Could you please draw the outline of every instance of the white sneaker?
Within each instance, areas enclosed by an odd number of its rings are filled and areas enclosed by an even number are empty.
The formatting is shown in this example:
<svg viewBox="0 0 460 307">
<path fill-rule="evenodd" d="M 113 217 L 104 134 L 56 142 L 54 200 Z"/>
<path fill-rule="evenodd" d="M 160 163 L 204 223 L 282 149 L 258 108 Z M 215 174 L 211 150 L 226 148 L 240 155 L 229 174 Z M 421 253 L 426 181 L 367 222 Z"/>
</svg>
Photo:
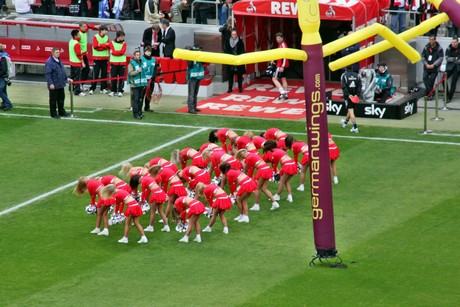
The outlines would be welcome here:
<svg viewBox="0 0 460 307">
<path fill-rule="evenodd" d="M 240 220 L 238 220 L 238 222 L 242 222 L 249 223 L 249 217 L 245 215 L 244 214 Z"/>
<path fill-rule="evenodd" d="M 304 191 L 304 185 L 302 184 L 301 183 L 297 189 L 297 191 Z"/>
<path fill-rule="evenodd" d="M 233 219 L 236 221 L 238 221 L 244 216 L 240 214 L 240 215 Z"/>
<path fill-rule="evenodd" d="M 223 232 L 224 234 L 228 234 L 229 232 L 228 227 L 224 227 Z"/>
<path fill-rule="evenodd" d="M 163 219 L 161 219 L 160 218 L 159 223 L 164 223 Z"/>
<path fill-rule="evenodd" d="M 100 228 L 96 228 L 94 229 L 89 233 L 94 234 L 99 234 L 101 232 Z"/>
<path fill-rule="evenodd" d="M 293 200 L 292 195 L 288 195 L 287 197 L 287 201 L 291 203 L 293 202 Z"/>
<path fill-rule="evenodd" d="M 280 199 L 280 195 L 276 194 L 273 196 L 275 201 L 279 201 Z"/>
<path fill-rule="evenodd" d="M 186 236 L 182 237 L 179 241 L 179 242 L 188 243 L 189 242 L 189 238 Z"/>
<path fill-rule="evenodd" d="M 92 91 L 91 89 L 88 94 L 91 95 L 95 94 L 94 93 L 93 89 Z"/>
<path fill-rule="evenodd" d="M 208 226 L 207 226 L 201 231 L 204 232 L 212 232 L 212 228 Z"/>
<path fill-rule="evenodd" d="M 115 96 L 115 92 L 110 92 L 109 95 L 110 97 L 114 97 Z"/>
<path fill-rule="evenodd" d="M 195 239 L 192 241 L 199 243 L 203 242 L 201 240 L 201 236 L 199 235 L 197 235 Z"/>
<path fill-rule="evenodd" d="M 106 94 L 109 92 L 105 89 L 104 89 L 100 91 L 100 93 L 105 94 Z"/>
<path fill-rule="evenodd" d="M 149 226 L 144 229 L 144 231 L 149 232 L 154 232 L 154 227 L 149 225 Z"/>
<path fill-rule="evenodd" d="M 161 230 L 163 232 L 170 232 L 170 228 L 169 225 L 165 225 Z"/>
<path fill-rule="evenodd" d="M 349 131 L 355 133 L 359 133 L 359 129 L 357 128 L 353 128 Z"/>
<path fill-rule="evenodd" d="M 255 204 L 248 210 L 255 211 L 260 211 L 260 207 L 259 204 Z"/>
<path fill-rule="evenodd" d="M 87 95 L 83 92 L 81 92 L 77 95 L 81 97 L 83 97 Z"/>
<path fill-rule="evenodd" d="M 341 124 L 343 128 L 346 128 L 347 124 L 346 120 L 345 119 L 341 119 Z"/>
<path fill-rule="evenodd" d="M 138 243 L 143 244 L 144 243 L 148 243 L 148 240 L 146 236 L 142 236 L 140 240 L 139 239 Z"/>
<path fill-rule="evenodd" d="M 336 176 L 334 176 L 333 180 L 334 184 L 338 184 L 339 182 L 338 177 Z"/>
<path fill-rule="evenodd" d="M 123 93 L 121 92 L 119 92 L 118 95 L 118 97 L 123 97 Z"/>
<path fill-rule="evenodd" d="M 273 211 L 279 208 L 279 205 L 276 201 L 272 203 L 272 207 L 269 209 Z"/>
<path fill-rule="evenodd" d="M 109 232 L 107 228 L 103 228 L 105 229 L 97 234 L 99 236 L 108 236 L 109 234 Z"/>
<path fill-rule="evenodd" d="M 118 243 L 123 243 L 127 244 L 128 242 L 128 238 L 126 237 L 121 238 L 119 241 L 118 239 Z"/>
</svg>

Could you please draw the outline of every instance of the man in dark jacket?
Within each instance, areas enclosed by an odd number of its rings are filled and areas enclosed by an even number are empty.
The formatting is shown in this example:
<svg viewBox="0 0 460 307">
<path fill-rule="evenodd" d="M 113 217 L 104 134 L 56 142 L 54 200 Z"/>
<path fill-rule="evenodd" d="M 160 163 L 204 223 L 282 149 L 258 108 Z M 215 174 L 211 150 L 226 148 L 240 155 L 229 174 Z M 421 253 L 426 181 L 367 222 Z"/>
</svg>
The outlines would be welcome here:
<svg viewBox="0 0 460 307">
<path fill-rule="evenodd" d="M 355 104 L 359 103 L 359 97 L 361 94 L 361 80 L 358 74 L 354 72 L 352 67 L 348 66 L 344 72 L 341 77 L 341 85 L 343 93 L 343 96 L 347 110 L 347 114 L 346 119 L 342 119 L 341 122 L 343 128 L 347 128 L 346 127 L 350 119 L 352 122 L 353 126 L 350 132 L 359 133 L 358 127 L 354 113 Z"/>
<path fill-rule="evenodd" d="M 67 117 L 71 115 L 64 110 L 65 92 L 66 82 L 72 82 L 73 80 L 69 79 L 67 75 L 63 64 L 60 58 L 60 52 L 59 48 L 53 48 L 51 56 L 47 60 L 45 64 L 45 76 L 47 81 L 47 85 L 49 90 L 49 98 L 50 114 L 52 118 L 56 119 L 60 119 L 60 117 Z M 57 105 L 58 112 L 56 112 L 56 107 Z"/>
<path fill-rule="evenodd" d="M 454 36 L 451 43 L 446 50 L 446 62 L 447 62 L 446 66 L 447 78 L 451 78 L 451 83 L 449 88 L 448 86 L 447 102 L 450 102 L 452 99 L 456 89 L 456 84 L 459 76 L 460 70 L 460 51 L 458 37 Z"/>
<path fill-rule="evenodd" d="M 175 42 L 176 38 L 174 28 L 173 30 L 170 26 L 169 20 L 165 19 L 163 19 L 161 23 L 162 24 L 163 32 L 161 43 L 163 43 L 163 51 L 164 57 L 174 58 L 173 57 L 173 52 L 175 48 Z"/>
<path fill-rule="evenodd" d="M 11 81 L 9 80 L 8 61 L 7 56 L 9 59 L 9 54 L 4 51 L 3 44 L 0 44 L 0 57 L 1 61 L 0 70 L 0 98 L 2 99 L 2 103 L 1 104 L 0 109 L 4 111 L 7 111 L 13 108 L 12 104 L 7 94 L 7 85 L 11 85 Z"/>
<path fill-rule="evenodd" d="M 428 100 L 432 98 L 430 94 L 433 89 L 438 72 L 444 56 L 443 50 L 437 41 L 435 35 L 429 35 L 429 42 L 424 48 L 421 56 L 423 65 L 424 65 L 423 81 L 425 85 L 425 96 L 428 96 Z"/>
</svg>

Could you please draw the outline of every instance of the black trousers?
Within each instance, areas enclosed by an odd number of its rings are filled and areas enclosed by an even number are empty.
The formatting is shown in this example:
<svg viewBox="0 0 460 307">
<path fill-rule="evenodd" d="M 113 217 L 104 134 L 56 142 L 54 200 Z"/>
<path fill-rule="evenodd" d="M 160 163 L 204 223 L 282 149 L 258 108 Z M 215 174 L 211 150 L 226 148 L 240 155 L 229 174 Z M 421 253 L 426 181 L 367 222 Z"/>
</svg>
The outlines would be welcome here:
<svg viewBox="0 0 460 307">
<path fill-rule="evenodd" d="M 451 81 L 450 86 L 449 85 L 447 89 L 448 95 L 448 99 L 452 99 L 454 94 L 455 94 L 457 82 L 459 77 L 459 72 L 457 66 L 453 69 L 447 72 L 447 76 L 448 80 L 450 77 Z"/>
<path fill-rule="evenodd" d="M 431 72 L 424 70 L 423 76 L 423 80 L 425 87 L 425 96 L 428 96 L 433 89 L 438 72 L 437 71 Z"/>
<path fill-rule="evenodd" d="M 99 78 L 103 79 L 107 78 L 107 72 L 108 60 L 94 60 L 93 71 L 93 80 L 95 80 Z M 100 82 L 101 86 L 100 88 L 102 92 L 102 90 L 107 88 L 107 81 L 102 81 Z M 91 90 L 95 90 L 97 86 L 97 82 L 93 82 L 91 86 Z"/>
<path fill-rule="evenodd" d="M 67 113 L 66 112 L 64 108 L 65 95 L 65 91 L 64 87 L 59 89 L 49 90 L 49 101 L 50 113 L 51 117 L 59 115 L 59 116 L 63 116 Z M 56 112 L 56 108 L 57 106 L 57 110 Z"/>
<path fill-rule="evenodd" d="M 190 78 L 188 81 L 188 100 L 187 98 L 188 111 L 193 111 L 197 109 L 197 95 L 199 90 L 200 84 L 200 80 L 199 80 L 195 78 Z"/>
<path fill-rule="evenodd" d="M 120 77 L 124 77 L 125 75 L 125 66 L 123 65 L 111 65 L 111 71 L 110 69 L 111 78 Z M 112 80 L 111 83 L 111 91 L 117 93 L 115 92 L 119 92 L 123 93 L 125 91 L 123 90 L 124 84 L 124 79 L 119 78 L 121 79 L 117 80 Z"/>
<path fill-rule="evenodd" d="M 83 81 L 88 80 L 90 69 L 90 67 L 87 55 L 83 55 L 83 61 L 85 65 L 85 67 L 81 69 L 81 80 Z"/>
<path fill-rule="evenodd" d="M 231 91 L 232 91 L 234 82 L 234 75 L 237 75 L 237 80 L 239 92 L 242 92 L 243 88 L 242 83 L 243 85 L 243 74 L 239 74 L 232 69 L 233 68 L 232 66 L 228 66 L 228 82 L 229 82 L 228 86 L 228 90 Z"/>
<path fill-rule="evenodd" d="M 69 78 L 73 80 L 74 81 L 80 81 L 81 79 L 81 67 L 70 66 L 70 74 Z M 81 84 L 75 84 L 73 85 L 74 89 L 74 94 L 77 95 L 82 92 L 81 88 Z"/>
<path fill-rule="evenodd" d="M 380 92 L 382 93 L 376 93 L 374 97 L 374 98 L 378 98 L 381 100 L 378 102 L 382 103 L 385 103 L 388 98 L 389 98 L 390 94 L 390 89 L 385 89 Z"/>
<path fill-rule="evenodd" d="M 132 109 L 134 117 L 136 117 L 142 115 L 142 108 L 145 91 L 145 87 L 131 87 L 131 101 Z"/>
</svg>

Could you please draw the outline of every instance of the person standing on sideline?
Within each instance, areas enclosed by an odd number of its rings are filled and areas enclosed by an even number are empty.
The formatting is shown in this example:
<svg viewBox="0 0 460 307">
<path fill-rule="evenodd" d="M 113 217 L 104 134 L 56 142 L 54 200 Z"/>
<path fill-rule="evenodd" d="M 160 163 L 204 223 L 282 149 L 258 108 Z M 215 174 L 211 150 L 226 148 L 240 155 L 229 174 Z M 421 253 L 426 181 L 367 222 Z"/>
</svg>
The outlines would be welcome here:
<svg viewBox="0 0 460 307">
<path fill-rule="evenodd" d="M 92 25 L 88 25 L 88 24 L 84 22 L 80 22 L 79 25 L 80 42 L 79 40 L 82 56 L 82 62 L 83 60 L 84 64 L 86 65 L 82 66 L 81 75 L 81 81 L 89 80 L 88 79 L 89 74 L 90 70 L 90 67 L 88 59 L 88 53 L 87 49 L 88 45 L 88 28 L 92 29 L 96 29 L 96 27 Z M 84 90 L 83 85 L 82 83 L 82 90 Z M 87 2 L 85 1 L 81 1 L 85 3 Z"/>
<path fill-rule="evenodd" d="M 159 57 L 160 56 L 160 52 L 161 34 L 159 23 L 155 23 L 151 25 L 153 26 L 144 30 L 142 41 L 142 44 L 144 48 L 148 46 L 150 46 L 152 49 L 151 55 L 155 57 Z"/>
<path fill-rule="evenodd" d="M 7 86 L 11 84 L 9 78 L 8 65 L 6 57 L 10 58 L 9 54 L 4 51 L 4 45 L 0 43 L 0 57 L 1 61 L 0 70 L 0 98 L 2 99 L 2 103 L 1 104 L 0 109 L 4 111 L 7 111 L 13 108 L 12 104 L 7 94 Z"/>
<path fill-rule="evenodd" d="M 131 103 L 133 114 L 135 119 L 142 119 L 143 117 L 142 113 L 143 95 L 145 92 L 145 88 L 147 84 L 145 73 L 142 62 L 141 57 L 140 50 L 135 50 L 133 56 L 128 66 L 128 78 L 131 89 Z"/>
<path fill-rule="evenodd" d="M 460 58 L 459 60 L 460 55 L 460 51 L 458 37 L 454 36 L 450 45 L 447 47 L 445 57 L 446 55 L 446 62 L 447 62 L 446 66 L 447 78 L 451 78 L 451 83 L 449 88 L 448 86 L 447 102 L 451 102 L 456 89 L 456 84 L 459 76 L 460 70 Z"/>
<path fill-rule="evenodd" d="M 174 29 L 170 28 L 170 23 L 168 19 L 164 18 L 163 20 L 162 18 L 161 24 L 163 29 L 163 33 L 162 37 L 161 42 L 163 45 L 163 53 L 164 57 L 174 58 L 173 57 L 173 52 L 176 47 L 175 48 L 175 43 L 176 37 Z"/>
<path fill-rule="evenodd" d="M 110 56 L 109 60 L 110 64 L 110 70 L 111 78 L 120 78 L 111 80 L 111 91 L 109 96 L 113 97 L 113 96 L 117 95 L 122 98 L 124 90 L 123 91 L 124 83 L 125 72 L 126 56 L 126 51 L 127 45 L 125 41 L 125 34 L 122 30 L 117 31 L 115 40 L 110 42 Z"/>
<path fill-rule="evenodd" d="M 142 96 L 145 97 L 144 102 L 144 111 L 149 112 L 154 112 L 150 108 L 150 99 L 148 99 L 146 94 L 148 90 L 152 92 L 148 93 L 151 95 L 155 85 L 156 71 L 156 59 L 152 55 L 152 48 L 149 46 L 145 46 L 144 50 L 144 54 L 141 58 L 146 79 L 146 83 L 147 83 Z"/>
<path fill-rule="evenodd" d="M 359 97 L 361 94 L 361 81 L 359 75 L 353 71 L 351 66 L 348 66 L 344 72 L 341 77 L 341 85 L 343 93 L 343 97 L 345 101 L 345 105 L 347 109 L 347 114 L 346 119 L 341 120 L 342 127 L 345 129 L 350 119 L 354 125 L 350 131 L 350 132 L 359 133 L 358 127 L 354 113 L 354 109 L 355 105 L 359 102 Z"/>
<path fill-rule="evenodd" d="M 236 55 L 245 54 L 245 49 L 244 44 L 241 38 L 238 37 L 238 33 L 236 29 L 232 29 L 230 38 L 224 43 L 224 52 L 228 54 Z M 240 93 L 243 91 L 243 76 L 246 72 L 245 65 L 234 66 L 229 64 L 227 67 L 227 72 L 229 80 L 228 89 L 227 93 L 231 93 L 233 88 L 234 79 L 234 75 L 237 75 L 238 88 Z"/>
<path fill-rule="evenodd" d="M 200 85 L 200 80 L 204 78 L 204 68 L 202 62 L 192 61 L 188 61 L 187 77 L 188 83 L 188 97 L 187 101 L 188 109 L 188 113 L 192 114 L 196 114 L 201 111 L 197 109 L 197 97 Z M 199 51 L 202 49 L 198 46 L 194 46 L 190 49 L 193 51 Z"/>
<path fill-rule="evenodd" d="M 93 55 L 93 81 L 99 78 L 103 79 L 107 79 L 107 72 L 109 56 L 110 44 L 108 34 L 107 36 L 108 28 L 105 26 L 101 26 L 98 33 L 93 38 L 92 57 Z M 100 82 L 101 86 L 99 91 L 103 94 L 107 94 L 107 81 L 105 80 Z M 91 84 L 91 88 L 89 92 L 90 95 L 93 95 L 96 89 L 97 85 L 97 80 Z"/>
<path fill-rule="evenodd" d="M 443 50 L 440 45 L 436 40 L 436 36 L 432 34 L 429 37 L 429 42 L 424 48 L 421 56 L 424 69 L 423 76 L 423 80 L 425 87 L 425 95 L 428 99 L 432 99 L 432 95 L 430 95 L 433 89 L 438 72 L 444 56 Z"/>
<path fill-rule="evenodd" d="M 72 82 L 73 80 L 69 78 L 66 73 L 65 68 L 60 57 L 60 52 L 59 48 L 54 47 L 52 50 L 51 56 L 47 60 L 45 64 L 45 76 L 47 81 L 47 85 L 49 90 L 49 100 L 50 114 L 52 118 L 56 119 L 60 119 L 60 117 L 66 117 L 70 115 L 70 114 L 66 112 L 64 107 L 65 95 L 65 88 L 67 82 Z M 56 110 L 56 105 L 57 107 L 57 113 Z"/>
<path fill-rule="evenodd" d="M 409 2 L 411 1 L 401 0 L 390 0 L 390 5 L 389 9 L 393 11 L 399 11 L 397 12 L 391 12 L 390 15 L 391 25 L 391 29 L 394 33 L 398 34 L 404 32 L 406 29 L 406 15 L 409 8 Z"/>
<path fill-rule="evenodd" d="M 285 58 L 277 60 L 276 66 L 276 70 L 272 78 L 272 81 L 277 88 L 278 88 L 280 93 L 279 100 L 284 100 L 288 99 L 287 81 L 286 77 L 289 66 L 289 60 Z M 276 40 L 278 44 L 278 48 L 289 48 L 284 40 L 284 37 L 282 33 L 278 32 L 276 35 Z M 280 81 L 278 81 L 281 80 L 281 84 Z"/>
<path fill-rule="evenodd" d="M 81 81 L 81 70 L 87 66 L 83 60 L 83 54 L 81 50 L 81 46 L 79 43 L 81 38 L 79 30 L 76 29 L 71 31 L 72 38 L 69 42 L 69 50 L 70 72 L 70 78 L 74 81 Z M 73 91 L 74 95 L 85 96 L 87 95 L 82 92 L 81 84 L 74 84 L 74 88 Z"/>
</svg>

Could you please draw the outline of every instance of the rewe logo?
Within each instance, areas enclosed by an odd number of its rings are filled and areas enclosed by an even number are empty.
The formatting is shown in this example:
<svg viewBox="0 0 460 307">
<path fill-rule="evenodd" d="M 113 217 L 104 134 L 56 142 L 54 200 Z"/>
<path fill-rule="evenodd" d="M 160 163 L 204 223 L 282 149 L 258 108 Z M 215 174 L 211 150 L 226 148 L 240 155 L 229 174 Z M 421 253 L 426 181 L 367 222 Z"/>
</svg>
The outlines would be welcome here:
<svg viewBox="0 0 460 307">
<path fill-rule="evenodd" d="M 383 117 L 385 113 L 386 109 L 385 107 L 379 108 L 381 107 L 376 107 L 373 103 L 373 105 L 365 107 L 364 109 L 365 111 L 365 115 L 375 115 L 379 117 L 379 118 L 383 118 Z"/>
<path fill-rule="evenodd" d="M 326 104 L 327 113 L 328 112 L 332 112 L 336 114 L 334 115 L 339 115 L 342 108 L 342 105 L 340 104 L 333 104 L 331 100 L 327 100 L 329 101 Z"/>
<path fill-rule="evenodd" d="M 414 104 L 415 103 L 408 103 L 405 107 L 404 110 L 406 115 L 407 114 L 413 114 Z"/>
</svg>

